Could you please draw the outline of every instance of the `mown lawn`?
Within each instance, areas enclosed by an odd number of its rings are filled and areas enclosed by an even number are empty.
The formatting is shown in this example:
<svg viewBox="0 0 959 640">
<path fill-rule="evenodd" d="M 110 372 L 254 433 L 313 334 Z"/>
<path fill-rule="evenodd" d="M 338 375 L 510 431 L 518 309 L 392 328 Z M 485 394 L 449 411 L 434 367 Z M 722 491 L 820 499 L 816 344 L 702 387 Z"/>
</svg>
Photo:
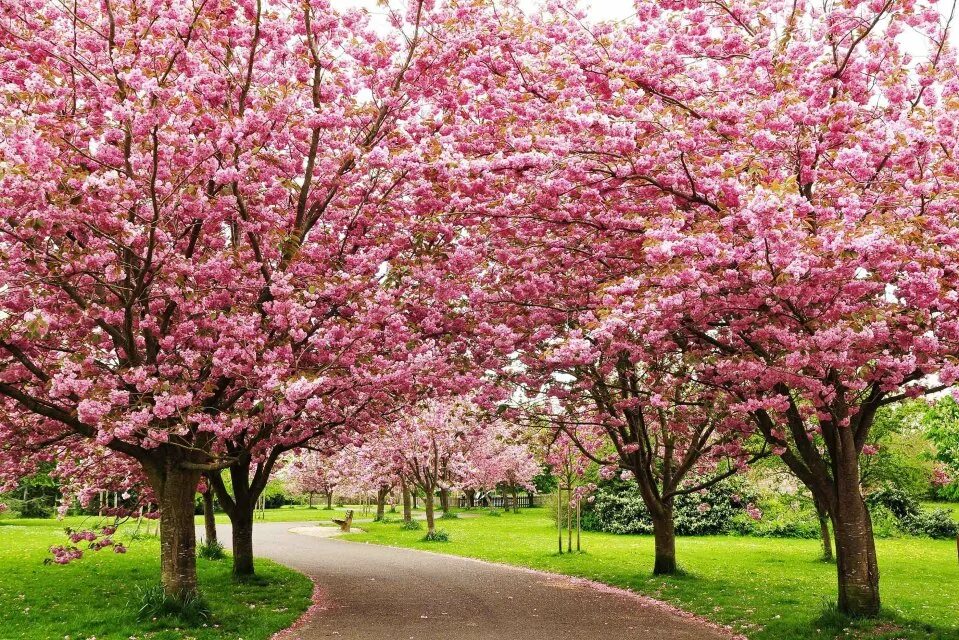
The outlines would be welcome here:
<svg viewBox="0 0 959 640">
<path fill-rule="evenodd" d="M 118 555 L 108 549 L 99 552 L 87 551 L 82 559 L 65 566 L 44 564 L 50 546 L 65 543 L 64 523 L 53 520 L 25 520 L 3 519 L 0 523 L 0 638 L 39 640 L 235 640 L 264 640 L 291 624 L 304 612 L 311 602 L 312 584 L 305 576 L 269 561 L 257 560 L 258 580 L 249 584 L 234 584 L 230 559 L 215 561 L 198 560 L 200 587 L 211 611 L 211 617 L 204 627 L 179 629 L 176 622 L 168 619 L 137 621 L 139 591 L 159 583 L 159 546 L 155 537 L 130 541 L 121 530 L 115 538 L 129 546 L 128 554 Z M 71 517 L 66 523 L 77 527 L 83 520 Z"/>
<path fill-rule="evenodd" d="M 881 623 L 848 622 L 829 612 L 828 604 L 836 599 L 835 565 L 820 561 L 818 541 L 717 536 L 678 539 L 677 554 L 684 575 L 666 578 L 652 576 L 652 537 L 584 533 L 582 553 L 557 555 L 555 526 L 541 508 L 518 513 L 439 521 L 438 526 L 450 532 L 449 543 L 423 543 L 423 531 L 403 531 L 396 522 L 364 524 L 365 533 L 343 536 L 349 540 L 415 548 L 500 562 L 593 579 L 653 596 L 732 627 L 757 640 L 805 640 L 819 638 L 858 638 L 959 640 L 959 566 L 955 542 L 920 539 L 878 540 L 884 613 Z"/>
</svg>

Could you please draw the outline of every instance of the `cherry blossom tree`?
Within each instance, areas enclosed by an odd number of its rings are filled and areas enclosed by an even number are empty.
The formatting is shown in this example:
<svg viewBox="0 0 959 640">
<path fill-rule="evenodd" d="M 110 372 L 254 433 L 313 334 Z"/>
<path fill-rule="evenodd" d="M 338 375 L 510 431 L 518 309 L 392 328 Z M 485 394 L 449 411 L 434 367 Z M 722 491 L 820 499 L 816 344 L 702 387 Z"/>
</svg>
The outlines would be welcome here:
<svg viewBox="0 0 959 640">
<path fill-rule="evenodd" d="M 245 463 L 269 466 L 274 441 L 288 447 L 310 434 L 280 425 L 327 424 L 331 412 L 321 399 L 334 382 L 380 365 L 376 351 L 348 348 L 367 339 L 397 349 L 389 305 L 399 296 L 381 292 L 383 266 L 412 246 L 402 217 L 416 208 L 387 206 L 391 199 L 408 199 L 423 163 L 418 141 L 436 127 L 420 100 L 434 75 L 448 72 L 463 48 L 458 39 L 433 37 L 451 21 L 453 9 L 415 1 L 391 13 L 389 34 L 376 34 L 361 10 L 336 11 L 326 2 L 155 2 L 151 0 L 55 5 L 33 0 L 0 9 L 0 57 L 3 61 L 0 128 L 0 431 L 5 478 L 24 473 L 36 461 L 90 442 L 137 460 L 161 507 L 161 577 L 166 594 L 177 597 L 196 591 L 192 498 L 202 475 Z M 297 402 L 277 401 L 302 381 L 314 388 Z M 460 24 L 480 24 L 459 8 Z"/>
<path fill-rule="evenodd" d="M 481 48 L 467 88 L 474 96 L 456 115 L 463 140 L 450 153 L 457 169 L 444 186 L 464 228 L 463 252 L 478 264 L 473 302 L 489 349 L 533 367 L 537 358 L 522 359 L 528 341 L 562 350 L 579 365 L 601 359 L 577 353 L 604 344 L 648 344 L 653 359 L 629 360 L 626 371 L 669 357 L 692 360 L 695 385 L 725 394 L 729 411 L 750 417 L 754 428 L 828 511 L 836 536 L 839 607 L 845 614 L 872 615 L 879 611 L 878 572 L 869 516 L 860 491 L 859 459 L 878 407 L 954 381 L 956 334 L 956 109 L 955 54 L 948 45 L 948 17 L 924 2 L 843 2 L 820 6 L 802 2 L 638 2 L 636 20 L 590 26 L 583 15 L 557 1 L 529 20 L 504 11 L 500 28 L 520 35 Z M 900 35 L 908 29 L 929 45 L 919 58 L 908 55 Z M 480 61 L 499 78 L 494 88 L 479 71 Z M 618 355 L 611 352 L 604 360 L 614 370 Z"/>
<path fill-rule="evenodd" d="M 326 508 L 331 510 L 334 492 L 342 477 L 336 460 L 319 452 L 311 451 L 296 456 L 294 460 L 283 472 L 283 476 L 291 491 L 309 496 L 311 508 L 314 493 L 326 496 Z"/>
</svg>

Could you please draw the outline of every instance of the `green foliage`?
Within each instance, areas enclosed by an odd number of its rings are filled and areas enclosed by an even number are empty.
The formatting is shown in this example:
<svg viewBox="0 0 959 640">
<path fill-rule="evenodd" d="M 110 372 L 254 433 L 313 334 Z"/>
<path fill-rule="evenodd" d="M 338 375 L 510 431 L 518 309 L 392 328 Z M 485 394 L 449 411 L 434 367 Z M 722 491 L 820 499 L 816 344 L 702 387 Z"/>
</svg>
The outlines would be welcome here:
<svg viewBox="0 0 959 640">
<path fill-rule="evenodd" d="M 885 509 L 895 517 L 898 522 L 898 526 L 903 532 L 913 535 L 935 538 L 951 538 L 957 534 L 957 526 L 952 517 L 951 511 L 946 509 L 935 509 L 929 510 L 923 509 L 916 499 L 903 490 L 897 487 L 885 487 L 867 496 L 867 502 L 873 512 L 874 521 L 878 509 Z"/>
<path fill-rule="evenodd" d="M 675 532 L 679 535 L 707 535 L 730 532 L 735 517 L 744 510 L 747 501 L 745 485 L 739 480 L 719 484 L 701 492 L 676 496 L 674 507 Z M 582 526 L 586 530 L 595 530 L 623 534 L 651 534 L 653 529 L 649 515 L 635 482 L 611 482 L 597 490 L 594 502 L 583 504 Z"/>
<path fill-rule="evenodd" d="M 767 538 L 788 538 L 815 539 L 820 537 L 821 533 L 817 514 L 811 500 L 805 497 L 780 494 L 771 494 L 756 499 L 756 503 L 762 513 L 762 517 L 757 521 L 744 512 L 738 513 L 734 518 L 731 530 L 741 534 Z"/>
<path fill-rule="evenodd" d="M 869 444 L 877 449 L 875 454 L 860 456 L 862 484 L 868 492 L 891 484 L 913 496 L 920 497 L 929 493 L 932 484 L 935 448 L 928 438 L 923 425 L 929 406 L 925 401 L 917 400 L 884 407 L 879 410 L 870 433 Z"/>
<path fill-rule="evenodd" d="M 923 418 L 923 424 L 929 437 L 935 448 L 934 458 L 944 465 L 953 478 L 951 483 L 934 489 L 934 494 L 941 499 L 954 500 L 959 500 L 959 404 L 951 395 L 940 399 L 933 404 L 929 406 Z"/>
<path fill-rule="evenodd" d="M 226 558 L 226 554 L 224 546 L 217 540 L 211 541 L 202 541 L 197 546 L 197 556 L 209 560 L 216 561 Z"/>
<path fill-rule="evenodd" d="M 166 594 L 161 585 L 157 584 L 146 588 L 137 587 L 137 619 L 143 621 L 147 620 L 156 621 L 162 619 L 166 619 L 180 626 L 194 627 L 206 623 L 210 618 L 211 612 L 208 605 L 201 595 L 188 593 L 176 597 L 172 597 Z"/>
<path fill-rule="evenodd" d="M 450 538 L 449 533 L 444 529 L 438 529 L 427 533 L 423 538 L 423 542 L 449 542 Z"/>
<path fill-rule="evenodd" d="M 494 517 L 498 517 L 502 516 L 502 511 L 499 510 L 495 508 L 491 508 L 487 511 L 487 515 Z"/>
<path fill-rule="evenodd" d="M 413 519 L 414 520 L 404 521 L 402 525 L 401 524 L 401 529 L 408 531 L 422 530 L 422 524 L 420 521 Z"/>
<path fill-rule="evenodd" d="M 444 511 L 441 516 L 441 519 L 448 520 L 454 520 L 459 518 L 459 514 L 455 512 L 451 511 Z"/>
</svg>

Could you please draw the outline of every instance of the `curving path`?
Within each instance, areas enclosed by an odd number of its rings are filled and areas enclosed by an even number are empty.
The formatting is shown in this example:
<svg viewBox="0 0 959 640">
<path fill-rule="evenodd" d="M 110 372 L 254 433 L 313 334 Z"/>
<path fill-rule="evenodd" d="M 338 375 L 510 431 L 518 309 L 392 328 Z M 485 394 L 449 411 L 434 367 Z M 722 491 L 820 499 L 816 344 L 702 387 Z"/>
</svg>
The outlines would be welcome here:
<svg viewBox="0 0 959 640">
<path fill-rule="evenodd" d="M 267 557 L 311 576 L 319 587 L 319 605 L 297 628 L 282 635 L 285 640 L 312 640 L 330 638 L 346 640 L 584 640 L 590 638 L 669 640 L 729 640 L 731 635 L 647 599 L 555 575 L 412 550 L 348 542 L 333 538 L 303 535 L 305 523 L 259 523 L 255 525 L 255 548 L 258 556 Z M 221 541 L 231 539 L 228 526 L 219 525 Z"/>
</svg>

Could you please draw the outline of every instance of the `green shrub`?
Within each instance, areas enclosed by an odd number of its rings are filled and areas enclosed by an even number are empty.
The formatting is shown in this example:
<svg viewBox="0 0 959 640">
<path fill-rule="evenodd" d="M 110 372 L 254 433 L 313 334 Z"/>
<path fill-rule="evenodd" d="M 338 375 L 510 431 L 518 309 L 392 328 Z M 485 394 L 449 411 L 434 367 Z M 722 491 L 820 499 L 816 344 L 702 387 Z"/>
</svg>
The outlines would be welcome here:
<svg viewBox="0 0 959 640">
<path fill-rule="evenodd" d="M 957 534 L 957 526 L 953 519 L 950 511 L 943 509 L 924 510 L 914 497 L 897 487 L 888 486 L 875 491 L 867 496 L 866 500 L 872 515 L 875 535 L 881 538 L 889 527 L 887 522 L 883 521 L 883 509 L 896 518 L 895 529 L 912 535 L 936 538 L 951 538 Z"/>
<path fill-rule="evenodd" d="M 495 517 L 499 517 L 503 514 L 502 513 L 501 511 L 494 508 L 490 508 L 488 511 L 488 515 L 491 516 Z"/>
<path fill-rule="evenodd" d="M 441 516 L 441 519 L 449 520 L 454 519 L 458 519 L 459 515 L 457 513 L 450 511 L 444 511 Z"/>
<path fill-rule="evenodd" d="M 930 510 L 921 510 L 919 514 L 905 518 L 902 522 L 906 530 L 913 535 L 942 539 L 955 537 L 957 533 L 957 525 L 952 518 L 951 511 L 944 509 L 934 509 Z"/>
<path fill-rule="evenodd" d="M 164 591 L 161 585 L 155 585 L 146 589 L 138 588 L 138 605 L 137 616 L 139 620 L 153 620 L 166 618 L 181 622 L 186 626 L 198 626 L 208 621 L 210 617 L 210 609 L 200 594 L 189 594 L 182 597 L 170 597 Z"/>
<path fill-rule="evenodd" d="M 900 525 L 900 521 L 892 511 L 882 505 L 870 507 L 870 512 L 874 537 L 880 538 L 892 538 L 901 536 L 903 532 Z"/>
<path fill-rule="evenodd" d="M 744 484 L 740 482 L 730 482 L 712 486 L 706 490 L 676 497 L 674 505 L 674 520 L 676 533 L 680 535 L 711 535 L 731 532 L 735 516 L 743 512 L 748 501 Z M 612 482 L 598 489 L 593 502 L 584 504 L 582 515 L 582 525 L 585 530 L 596 530 L 620 534 L 651 534 L 654 528 L 635 481 Z M 553 516 L 555 520 L 556 507 L 554 498 L 553 503 Z"/>
<path fill-rule="evenodd" d="M 412 520 L 408 521 L 404 521 L 401 527 L 404 530 L 412 531 L 422 529 L 422 523 L 417 520 Z"/>
<path fill-rule="evenodd" d="M 219 541 L 215 540 L 211 541 L 203 541 L 197 545 L 197 556 L 205 559 L 214 561 L 224 559 L 226 555 L 224 547 Z"/>
<path fill-rule="evenodd" d="M 438 529 L 432 532 L 429 532 L 424 536 L 423 541 L 426 542 L 449 542 L 449 533 L 442 529 Z"/>
</svg>

